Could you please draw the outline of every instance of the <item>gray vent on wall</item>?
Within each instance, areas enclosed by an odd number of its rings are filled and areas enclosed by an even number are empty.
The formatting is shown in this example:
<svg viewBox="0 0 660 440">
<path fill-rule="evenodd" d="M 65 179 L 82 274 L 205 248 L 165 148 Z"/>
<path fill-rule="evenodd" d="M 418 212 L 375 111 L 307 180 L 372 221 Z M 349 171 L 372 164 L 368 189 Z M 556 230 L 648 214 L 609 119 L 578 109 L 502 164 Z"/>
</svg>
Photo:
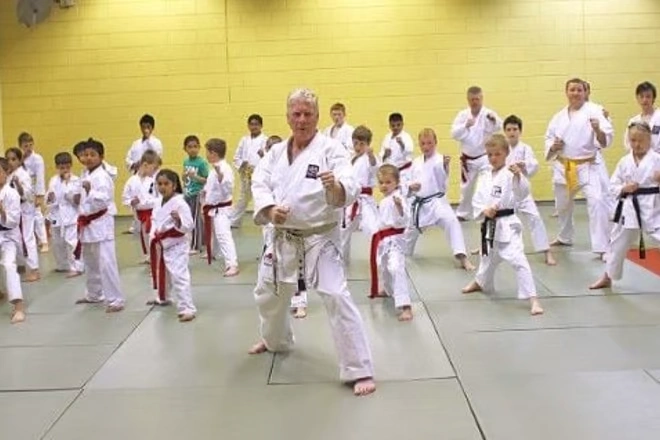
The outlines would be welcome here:
<svg viewBox="0 0 660 440">
<path fill-rule="evenodd" d="M 20 23 L 21 23 L 28 27 L 33 27 L 42 22 L 48 17 L 51 11 L 53 3 L 53 0 L 17 0 L 17 17 Z"/>
</svg>

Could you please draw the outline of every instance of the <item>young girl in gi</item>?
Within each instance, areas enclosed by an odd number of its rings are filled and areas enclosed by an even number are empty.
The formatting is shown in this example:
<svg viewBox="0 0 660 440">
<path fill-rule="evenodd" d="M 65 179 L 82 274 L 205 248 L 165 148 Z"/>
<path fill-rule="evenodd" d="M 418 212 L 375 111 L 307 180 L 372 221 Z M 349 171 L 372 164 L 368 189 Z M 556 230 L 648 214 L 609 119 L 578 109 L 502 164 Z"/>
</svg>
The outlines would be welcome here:
<svg viewBox="0 0 660 440">
<path fill-rule="evenodd" d="M 406 255 L 412 255 L 418 238 L 423 229 L 432 226 L 438 226 L 445 230 L 446 237 L 452 248 L 455 257 L 464 269 L 470 271 L 475 269 L 467 257 L 464 237 L 461 226 L 456 215 L 446 197 L 446 193 L 450 159 L 449 156 L 437 154 L 437 137 L 435 131 L 429 128 L 425 128 L 420 132 L 418 137 L 421 151 L 424 154 L 413 161 L 411 182 L 408 187 L 410 195 L 413 196 L 411 222 L 408 226 L 405 235 Z"/>
<path fill-rule="evenodd" d="M 26 320 L 21 286 L 16 264 L 17 250 L 22 248 L 19 226 L 21 212 L 20 203 L 20 197 L 17 191 L 11 187 L 8 181 L 9 163 L 5 158 L 0 158 L 0 265 L 3 269 L 2 286 L 0 286 L 0 298 L 7 297 L 13 306 L 10 323 L 15 324 Z"/>
<path fill-rule="evenodd" d="M 67 272 L 67 278 L 79 276 L 83 273 L 83 262 L 75 259 L 74 252 L 78 242 L 77 226 L 78 210 L 78 205 L 75 201 L 81 190 L 80 179 L 71 173 L 72 157 L 68 152 L 62 152 L 55 155 L 54 159 L 58 174 L 52 177 L 49 183 L 47 196 L 48 218 L 51 225 L 53 252 L 56 265 L 56 272 Z"/>
<path fill-rule="evenodd" d="M 410 214 L 405 199 L 400 190 L 400 171 L 395 165 L 385 164 L 380 167 L 377 175 L 379 188 L 384 197 L 379 204 L 378 230 L 372 237 L 370 258 L 371 276 L 371 298 L 389 296 L 394 298 L 395 308 L 400 312 L 398 319 L 402 321 L 409 321 L 413 319 L 410 296 L 405 267 L 405 262 L 403 233 L 410 220 Z M 382 277 L 383 290 L 379 291 L 379 276 Z"/>
<path fill-rule="evenodd" d="M 148 305 L 168 305 L 172 302 L 168 298 L 167 286 L 171 289 L 176 297 L 179 322 L 187 322 L 193 320 L 196 314 L 196 309 L 193 303 L 191 291 L 191 278 L 189 268 L 189 241 L 187 234 L 193 230 L 194 224 L 190 208 L 182 194 L 182 187 L 177 173 L 167 168 L 157 173 L 156 180 L 158 191 L 162 197 L 162 203 L 154 209 L 150 237 L 152 276 L 157 295 L 155 299 L 147 302 Z"/>
<path fill-rule="evenodd" d="M 158 201 L 158 194 L 154 184 L 154 176 L 162 162 L 161 158 L 155 151 L 147 150 L 143 155 L 140 161 L 136 174 L 132 175 L 127 181 L 123 190 L 122 199 L 123 204 L 132 208 L 140 226 L 139 235 L 144 264 L 149 262 L 147 242 L 151 227 L 152 212 Z"/>
<path fill-rule="evenodd" d="M 33 282 L 40 279 L 39 268 L 39 260 L 38 249 L 34 229 L 36 208 L 34 203 L 35 197 L 29 173 L 22 165 L 23 151 L 17 148 L 9 148 L 6 152 L 6 158 L 8 162 L 10 171 L 9 180 L 10 184 L 18 193 L 21 199 L 21 213 L 20 228 L 22 239 L 22 244 L 19 248 L 18 259 L 19 263 L 24 262 L 27 270 L 23 281 L 28 282 Z"/>
<path fill-rule="evenodd" d="M 646 122 L 634 122 L 628 129 L 631 152 L 620 160 L 610 181 L 610 193 L 618 199 L 614 217 L 615 226 L 612 230 L 606 261 L 606 271 L 600 279 L 590 286 L 590 290 L 611 287 L 613 280 L 622 279 L 624 261 L 628 250 L 639 235 L 639 253 L 641 259 L 645 259 L 644 233 L 660 244 L 660 154 L 652 150 L 652 129 Z"/>
<path fill-rule="evenodd" d="M 486 151 L 491 168 L 489 172 L 482 174 L 473 202 L 475 219 L 482 220 L 482 254 L 475 280 L 463 289 L 464 294 L 480 291 L 493 292 L 495 271 L 501 261 L 506 261 L 515 269 L 518 285 L 518 298 L 530 300 L 530 314 L 535 315 L 543 314 L 543 310 L 536 296 L 536 290 L 530 267 L 524 252 L 524 246 L 522 238 L 522 225 L 514 210 L 529 194 L 529 185 L 517 163 L 506 167 L 506 159 L 510 149 L 507 140 L 502 134 L 495 134 L 486 143 Z"/>
</svg>

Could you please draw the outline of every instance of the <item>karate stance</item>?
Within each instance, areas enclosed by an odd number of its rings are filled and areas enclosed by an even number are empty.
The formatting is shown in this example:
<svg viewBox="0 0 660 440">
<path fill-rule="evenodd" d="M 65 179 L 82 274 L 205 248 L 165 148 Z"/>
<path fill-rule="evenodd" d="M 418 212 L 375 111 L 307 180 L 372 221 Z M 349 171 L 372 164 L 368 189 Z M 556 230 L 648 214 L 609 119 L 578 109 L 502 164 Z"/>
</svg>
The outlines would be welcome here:
<svg viewBox="0 0 660 440">
<path fill-rule="evenodd" d="M 511 265 L 516 273 L 518 288 L 518 298 L 530 300 L 530 314 L 535 315 L 542 314 L 543 310 L 537 297 L 535 285 L 531 270 L 524 252 L 524 246 L 522 238 L 522 225 L 514 210 L 529 194 L 529 184 L 517 164 L 506 167 L 506 158 L 509 153 L 509 144 L 503 135 L 495 134 L 486 143 L 486 150 L 491 169 L 480 177 L 479 188 L 473 200 L 475 219 L 483 221 L 481 228 L 482 252 L 480 263 L 475 280 L 463 289 L 464 294 L 480 291 L 487 293 L 493 292 L 495 272 L 499 264 L 504 261 Z"/>
<path fill-rule="evenodd" d="M 288 308 L 292 297 L 297 288 L 299 269 L 303 268 L 307 287 L 316 289 L 322 298 L 329 316 L 332 334 L 338 354 L 341 380 L 352 384 L 355 395 L 366 395 L 375 391 L 372 360 L 363 321 L 347 287 L 347 281 L 339 250 L 338 209 L 348 206 L 355 200 L 359 191 L 350 166 L 349 155 L 344 146 L 318 132 L 319 109 L 316 95 L 308 89 L 299 89 L 292 92 L 287 99 L 287 119 L 292 131 L 291 138 L 274 146 L 258 165 L 253 178 L 253 193 L 255 200 L 255 222 L 260 225 L 272 223 L 275 228 L 272 241 L 267 244 L 265 254 L 260 264 L 257 285 L 254 292 L 261 322 L 260 341 L 249 350 L 251 354 L 290 350 L 294 340 Z"/>
</svg>

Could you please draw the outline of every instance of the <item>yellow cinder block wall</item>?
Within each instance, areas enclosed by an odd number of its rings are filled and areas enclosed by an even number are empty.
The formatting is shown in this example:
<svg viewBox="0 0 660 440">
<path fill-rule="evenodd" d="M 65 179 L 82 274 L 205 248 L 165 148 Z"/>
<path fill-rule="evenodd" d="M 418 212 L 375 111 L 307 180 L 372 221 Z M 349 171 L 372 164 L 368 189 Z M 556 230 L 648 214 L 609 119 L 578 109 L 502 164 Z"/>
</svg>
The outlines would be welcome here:
<svg viewBox="0 0 660 440">
<path fill-rule="evenodd" d="M 465 106 L 465 89 L 474 83 L 484 87 L 486 103 L 504 117 L 513 112 L 525 120 L 524 139 L 541 153 L 543 133 L 551 116 L 564 105 L 563 86 L 566 78 L 580 75 L 593 83 L 592 99 L 605 105 L 612 114 L 616 130 L 615 144 L 606 155 L 610 171 L 622 153 L 621 138 L 626 120 L 638 111 L 634 98 L 634 85 L 646 79 L 658 81 L 660 2 L 650 0 L 312 0 L 77 0 L 77 7 L 66 10 L 55 9 L 47 21 L 33 29 L 25 29 L 15 21 L 14 2 L 0 1 L 0 82 L 4 147 L 15 144 L 16 135 L 23 130 L 32 132 L 52 174 L 52 155 L 91 135 L 104 141 L 109 161 L 121 167 L 129 144 L 139 136 L 137 121 L 145 111 L 157 117 L 156 133 L 165 144 L 165 166 L 180 169 L 184 156 L 181 143 L 185 135 L 196 132 L 200 137 L 221 136 L 229 142 L 231 156 L 244 129 L 246 115 L 256 111 L 265 117 L 265 132 L 286 135 L 285 96 L 295 86 L 308 85 L 320 93 L 323 126 L 329 124 L 328 107 L 337 100 L 347 104 L 350 124 L 364 123 L 374 129 L 377 147 L 386 133 L 388 112 L 402 111 L 407 129 L 413 136 L 426 125 L 437 129 L 441 151 L 454 156 L 450 197 L 455 201 L 458 195 L 458 147 L 449 137 L 449 127 L 457 111 Z M 534 181 L 534 193 L 538 199 L 552 199 L 549 168 L 546 164 Z M 119 194 L 128 175 L 124 171 L 117 185 Z"/>
</svg>

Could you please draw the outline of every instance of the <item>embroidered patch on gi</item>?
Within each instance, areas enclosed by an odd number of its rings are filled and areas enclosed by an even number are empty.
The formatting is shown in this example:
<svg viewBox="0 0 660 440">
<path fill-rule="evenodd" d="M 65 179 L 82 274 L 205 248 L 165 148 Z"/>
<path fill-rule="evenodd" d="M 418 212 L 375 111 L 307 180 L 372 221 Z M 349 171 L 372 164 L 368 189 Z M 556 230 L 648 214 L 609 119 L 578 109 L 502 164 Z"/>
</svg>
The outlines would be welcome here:
<svg viewBox="0 0 660 440">
<path fill-rule="evenodd" d="M 493 186 L 491 196 L 496 197 L 501 197 L 502 193 L 502 187 L 500 186 Z"/>
<path fill-rule="evenodd" d="M 310 164 L 309 163 L 308 168 L 306 174 L 306 178 L 317 179 L 320 167 L 318 165 Z"/>
<path fill-rule="evenodd" d="M 660 134 L 660 125 L 654 125 L 652 128 L 652 133 L 653 135 L 657 135 Z"/>
<path fill-rule="evenodd" d="M 272 267 L 273 263 L 273 257 L 272 253 L 269 253 L 262 256 L 262 262 L 265 266 Z"/>
</svg>

